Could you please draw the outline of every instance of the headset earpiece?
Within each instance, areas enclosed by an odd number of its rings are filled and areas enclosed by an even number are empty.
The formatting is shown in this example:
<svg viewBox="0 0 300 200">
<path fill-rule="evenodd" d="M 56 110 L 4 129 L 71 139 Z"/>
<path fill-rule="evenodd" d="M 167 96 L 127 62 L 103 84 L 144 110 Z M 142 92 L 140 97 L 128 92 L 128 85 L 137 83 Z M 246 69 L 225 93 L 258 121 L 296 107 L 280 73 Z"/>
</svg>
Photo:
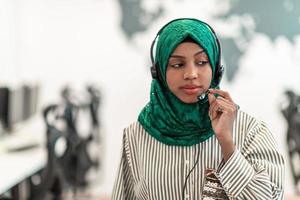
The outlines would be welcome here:
<svg viewBox="0 0 300 200">
<path fill-rule="evenodd" d="M 151 74 L 153 79 L 157 79 L 157 72 L 155 64 L 153 64 L 150 69 L 151 70 Z"/>
<path fill-rule="evenodd" d="M 219 83 L 220 83 L 224 73 L 224 68 L 222 64 L 221 66 L 217 66 L 217 71 L 216 71 L 214 79 L 216 84 L 219 85 Z"/>
<path fill-rule="evenodd" d="M 161 84 L 163 82 L 162 77 L 160 72 L 159 67 L 158 68 L 156 63 L 155 63 L 151 66 L 150 71 L 151 69 L 151 74 L 153 79 L 157 79 Z"/>
</svg>

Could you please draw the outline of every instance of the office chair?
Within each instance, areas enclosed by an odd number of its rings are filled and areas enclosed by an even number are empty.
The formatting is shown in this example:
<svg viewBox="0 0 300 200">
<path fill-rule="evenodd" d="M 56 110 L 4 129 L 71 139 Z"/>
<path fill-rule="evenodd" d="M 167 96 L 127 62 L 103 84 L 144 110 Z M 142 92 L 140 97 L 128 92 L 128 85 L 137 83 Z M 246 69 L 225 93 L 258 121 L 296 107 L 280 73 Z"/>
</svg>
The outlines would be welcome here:
<svg viewBox="0 0 300 200">
<path fill-rule="evenodd" d="M 66 140 L 63 132 L 55 127 L 50 121 L 52 116 L 55 121 L 56 119 L 55 112 L 58 107 L 57 105 L 51 105 L 44 109 L 43 114 L 45 123 L 47 128 L 46 135 L 47 140 L 46 142 L 47 150 L 47 154 L 48 158 L 46 167 L 37 175 L 40 180 L 38 184 L 34 180 L 38 177 L 32 177 L 31 182 L 31 195 L 30 199 L 33 200 L 42 200 L 40 199 L 47 200 L 62 200 L 62 194 L 65 183 L 64 176 L 59 163 L 60 156 L 57 152 L 56 144 L 60 140 Z"/>
<path fill-rule="evenodd" d="M 285 94 L 288 100 L 288 104 L 285 108 L 281 108 L 281 111 L 286 120 L 288 124 L 287 135 L 286 140 L 288 149 L 289 157 L 289 161 L 293 178 L 297 193 L 300 193 L 299 187 L 300 179 L 300 167 L 299 169 L 300 163 L 300 96 L 296 95 L 293 91 L 289 90 L 288 89 L 285 93 Z"/>
</svg>

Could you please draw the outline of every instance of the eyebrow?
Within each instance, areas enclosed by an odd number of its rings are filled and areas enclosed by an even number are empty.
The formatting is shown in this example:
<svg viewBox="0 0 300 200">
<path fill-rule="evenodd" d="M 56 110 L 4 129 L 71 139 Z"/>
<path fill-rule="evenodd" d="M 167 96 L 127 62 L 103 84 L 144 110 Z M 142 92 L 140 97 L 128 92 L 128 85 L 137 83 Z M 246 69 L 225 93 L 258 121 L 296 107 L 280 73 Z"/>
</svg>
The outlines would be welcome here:
<svg viewBox="0 0 300 200">
<path fill-rule="evenodd" d="M 198 55 L 199 54 L 205 53 L 205 50 L 203 49 L 199 51 L 194 54 L 194 56 Z M 170 58 L 172 57 L 177 58 L 184 58 L 184 56 L 178 55 L 171 55 Z"/>
</svg>

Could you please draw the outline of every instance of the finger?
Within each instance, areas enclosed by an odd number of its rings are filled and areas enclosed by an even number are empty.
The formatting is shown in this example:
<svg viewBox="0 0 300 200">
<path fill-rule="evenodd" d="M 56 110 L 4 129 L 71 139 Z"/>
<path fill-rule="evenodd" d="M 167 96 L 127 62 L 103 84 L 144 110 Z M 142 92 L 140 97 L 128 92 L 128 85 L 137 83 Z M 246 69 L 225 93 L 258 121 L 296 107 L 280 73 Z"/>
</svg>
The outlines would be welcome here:
<svg viewBox="0 0 300 200">
<path fill-rule="evenodd" d="M 221 97 L 218 97 L 216 100 L 216 101 L 218 105 L 221 109 L 223 113 L 229 114 L 233 114 L 236 113 L 237 109 L 236 105 L 234 103 L 230 102 L 225 99 Z M 217 109 L 218 111 L 218 108 Z"/>
<path fill-rule="evenodd" d="M 221 96 L 221 97 L 225 97 L 224 98 L 229 100 L 229 101 L 233 102 L 233 101 L 229 93 L 225 91 L 217 89 L 209 89 L 209 92 L 213 94 L 217 94 Z"/>
<path fill-rule="evenodd" d="M 219 110 L 217 109 L 221 108 L 222 110 L 222 106 L 220 104 L 219 99 L 218 101 L 216 97 L 216 100 L 213 102 L 212 103 L 210 106 L 209 110 L 210 112 L 211 118 L 214 119 L 219 115 L 221 114 Z"/>
<path fill-rule="evenodd" d="M 211 115 L 209 116 L 211 116 L 211 120 L 213 120 L 217 118 L 220 114 L 223 114 L 217 109 L 221 109 L 220 106 L 219 106 L 215 104 L 210 110 Z"/>
<path fill-rule="evenodd" d="M 212 119 L 213 115 L 213 113 L 212 110 L 213 112 L 212 108 L 216 102 L 215 103 L 216 97 L 214 95 L 209 93 L 208 95 L 209 105 L 210 103 L 209 111 L 209 115 Z"/>
<path fill-rule="evenodd" d="M 214 118 L 218 117 L 223 114 L 233 114 L 237 111 L 236 110 L 235 104 L 232 103 L 225 99 L 221 97 L 217 97 L 215 101 L 214 101 L 210 107 L 209 113 L 210 112 L 211 119 L 216 119 Z"/>
<path fill-rule="evenodd" d="M 228 100 L 220 96 L 218 96 L 217 99 L 220 100 L 224 101 L 230 104 L 234 109 L 234 110 L 238 111 L 236 110 L 239 110 L 240 106 L 235 103 Z"/>
<path fill-rule="evenodd" d="M 217 99 L 215 104 L 213 105 L 211 109 L 212 109 L 213 117 L 214 118 L 221 115 L 225 110 L 225 107 L 228 106 L 224 104 L 224 103 Z"/>
<path fill-rule="evenodd" d="M 219 101 L 223 101 L 229 103 L 233 104 L 232 103 L 230 100 L 229 100 L 221 96 L 219 96 L 215 98 Z"/>
<path fill-rule="evenodd" d="M 220 96 L 219 95 L 216 99 L 216 101 L 221 102 L 223 102 L 229 105 L 230 106 L 236 107 L 236 104 L 232 102 L 227 99 L 224 98 Z"/>
<path fill-rule="evenodd" d="M 216 99 L 216 98 L 213 94 L 209 93 L 208 94 L 208 98 L 210 106 Z"/>
</svg>

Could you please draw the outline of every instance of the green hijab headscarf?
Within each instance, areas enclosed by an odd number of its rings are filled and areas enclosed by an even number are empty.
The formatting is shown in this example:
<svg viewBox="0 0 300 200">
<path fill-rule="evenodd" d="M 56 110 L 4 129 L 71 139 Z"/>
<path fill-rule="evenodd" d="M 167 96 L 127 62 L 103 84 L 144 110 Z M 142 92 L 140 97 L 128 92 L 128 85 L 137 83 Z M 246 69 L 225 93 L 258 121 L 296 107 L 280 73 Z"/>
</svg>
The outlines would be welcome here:
<svg viewBox="0 0 300 200">
<path fill-rule="evenodd" d="M 166 80 L 166 71 L 168 64 L 169 58 L 172 53 L 179 44 L 189 37 L 190 38 L 203 48 L 208 56 L 212 69 L 212 73 L 214 76 L 219 51 L 215 36 L 208 25 L 196 19 L 177 19 L 168 24 L 161 30 L 157 39 L 155 57 L 155 61 L 161 73 L 162 83 L 160 83 L 158 79 L 153 79 L 151 85 L 150 102 L 143 108 L 138 117 L 138 121 L 148 133 L 159 141 L 165 144 L 170 145 L 190 146 L 204 141 L 211 137 L 214 133 L 212 128 L 210 119 L 208 115 L 209 103 L 206 95 L 205 99 L 196 103 L 188 104 L 183 102 L 176 97 L 168 88 Z M 212 77 L 212 81 L 210 87 L 213 88 L 219 87 Z"/>
</svg>

